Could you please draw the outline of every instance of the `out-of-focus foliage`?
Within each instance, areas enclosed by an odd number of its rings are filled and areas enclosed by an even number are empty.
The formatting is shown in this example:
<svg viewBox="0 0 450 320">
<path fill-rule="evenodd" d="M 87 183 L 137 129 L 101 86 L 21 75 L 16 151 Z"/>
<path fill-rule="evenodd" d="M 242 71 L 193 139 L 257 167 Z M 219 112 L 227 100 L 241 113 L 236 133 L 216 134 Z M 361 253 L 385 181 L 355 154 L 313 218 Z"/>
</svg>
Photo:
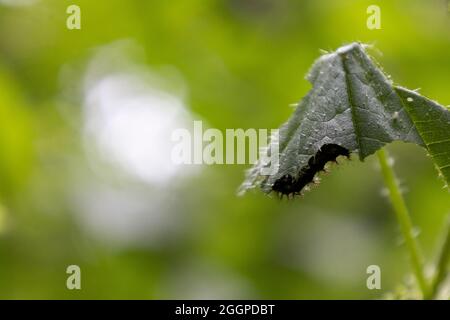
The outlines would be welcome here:
<svg viewBox="0 0 450 320">
<path fill-rule="evenodd" d="M 399 282 L 409 286 L 408 263 L 388 201 L 383 197 L 382 183 L 373 158 L 369 156 L 364 163 L 350 162 L 338 166 L 324 178 L 321 186 L 296 201 L 284 202 L 256 193 L 239 198 L 235 193 L 249 165 L 171 166 L 167 153 L 173 128 L 192 127 L 192 120 L 203 120 L 206 128 L 277 128 L 292 112 L 288 105 L 299 100 L 310 89 L 303 77 L 320 49 L 329 50 L 354 41 L 374 43 L 384 55 L 375 56 L 388 74 L 396 74 L 395 81 L 447 105 L 450 100 L 448 85 L 450 66 L 450 18 L 445 1 L 380 1 L 382 30 L 366 29 L 367 9 L 374 1 L 276 0 L 177 0 L 171 1 L 107 0 L 87 1 L 36 0 L 20 6 L 11 1 L 0 1 L 0 298 L 379 298 L 392 291 Z M 397 175 L 402 179 L 408 204 L 427 258 L 432 258 L 437 236 L 450 209 L 450 197 L 422 148 L 397 142 L 389 147 L 396 160 Z M 73 263 L 82 269 L 82 291 L 66 290 L 66 268 Z M 378 264 L 382 272 L 382 290 L 366 289 L 366 266 Z M 82 30 L 66 29 L 66 8 L 73 3 L 81 6 Z"/>
</svg>

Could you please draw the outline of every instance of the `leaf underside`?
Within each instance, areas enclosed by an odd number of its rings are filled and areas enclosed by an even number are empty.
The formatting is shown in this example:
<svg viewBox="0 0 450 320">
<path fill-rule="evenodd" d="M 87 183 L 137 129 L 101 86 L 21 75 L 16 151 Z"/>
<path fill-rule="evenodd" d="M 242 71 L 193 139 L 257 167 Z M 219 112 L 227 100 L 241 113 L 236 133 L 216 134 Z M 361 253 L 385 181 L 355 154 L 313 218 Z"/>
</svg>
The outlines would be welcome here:
<svg viewBox="0 0 450 320">
<path fill-rule="evenodd" d="M 357 154 L 361 161 L 389 143 L 395 141 L 414 143 L 427 149 L 447 184 L 450 180 L 450 113 L 448 109 L 410 90 L 395 86 L 367 54 L 362 44 L 354 43 L 342 47 L 332 53 L 326 54 L 317 59 L 307 76 L 313 87 L 298 105 L 290 119 L 280 128 L 278 139 L 272 140 L 267 150 L 268 155 L 273 152 L 275 143 L 279 149 L 279 166 L 276 173 L 269 175 L 262 175 L 262 169 L 270 166 L 270 162 L 259 161 L 248 171 L 246 180 L 241 187 L 241 192 L 254 187 L 259 187 L 265 192 L 275 191 L 287 195 L 299 193 L 313 180 L 316 173 L 323 170 L 323 160 L 334 161 L 338 155 Z M 317 166 L 317 156 L 323 159 Z"/>
</svg>

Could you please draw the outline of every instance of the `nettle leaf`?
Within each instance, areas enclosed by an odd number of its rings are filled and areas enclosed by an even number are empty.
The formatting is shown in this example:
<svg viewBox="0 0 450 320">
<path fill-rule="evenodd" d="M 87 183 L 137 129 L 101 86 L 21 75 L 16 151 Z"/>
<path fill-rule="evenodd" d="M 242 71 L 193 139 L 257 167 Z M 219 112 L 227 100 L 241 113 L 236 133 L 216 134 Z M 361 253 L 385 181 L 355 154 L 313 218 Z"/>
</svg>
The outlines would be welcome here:
<svg viewBox="0 0 450 320">
<path fill-rule="evenodd" d="M 278 148 L 279 152 L 278 171 L 269 175 L 264 175 L 266 169 L 271 166 L 270 161 L 259 161 L 247 174 L 246 180 L 241 187 L 241 191 L 258 186 L 265 192 L 275 191 L 282 195 L 298 194 L 317 178 L 316 174 L 324 169 L 327 162 L 336 160 L 337 156 L 348 156 L 356 153 L 361 161 L 389 143 L 395 141 L 414 143 L 427 149 L 446 182 L 450 182 L 450 110 L 410 90 L 395 86 L 366 53 L 365 46 L 359 43 L 353 43 L 340 48 L 335 52 L 323 55 L 315 62 L 307 76 L 313 87 L 298 105 L 293 115 L 280 129 L 278 139 L 273 139 L 267 149 L 268 156 Z"/>
</svg>

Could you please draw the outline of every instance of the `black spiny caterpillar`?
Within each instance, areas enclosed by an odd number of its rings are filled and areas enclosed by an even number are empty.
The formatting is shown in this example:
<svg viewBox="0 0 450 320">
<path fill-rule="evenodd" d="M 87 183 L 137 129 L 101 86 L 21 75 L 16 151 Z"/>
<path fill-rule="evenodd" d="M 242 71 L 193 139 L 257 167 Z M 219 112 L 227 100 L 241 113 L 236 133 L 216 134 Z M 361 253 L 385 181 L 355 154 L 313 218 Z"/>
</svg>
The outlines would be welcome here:
<svg viewBox="0 0 450 320">
<path fill-rule="evenodd" d="M 300 170 L 296 178 L 290 175 L 285 175 L 275 181 L 272 187 L 272 191 L 274 191 L 282 197 L 285 195 L 289 197 L 291 195 L 299 195 L 304 187 L 313 181 L 316 174 L 317 173 L 324 170 L 326 163 L 330 161 L 335 162 L 338 156 L 344 156 L 348 158 L 350 157 L 350 152 L 346 149 L 336 144 L 324 144 L 316 154 L 308 160 L 308 165 L 300 169 Z"/>
</svg>

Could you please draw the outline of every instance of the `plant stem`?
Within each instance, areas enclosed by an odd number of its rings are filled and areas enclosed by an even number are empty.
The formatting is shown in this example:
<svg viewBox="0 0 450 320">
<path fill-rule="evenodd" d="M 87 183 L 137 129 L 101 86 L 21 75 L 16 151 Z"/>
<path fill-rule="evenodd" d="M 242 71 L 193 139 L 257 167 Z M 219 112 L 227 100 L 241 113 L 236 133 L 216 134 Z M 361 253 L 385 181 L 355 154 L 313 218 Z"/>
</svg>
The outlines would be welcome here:
<svg viewBox="0 0 450 320">
<path fill-rule="evenodd" d="M 443 241 L 438 257 L 437 264 L 437 268 L 435 276 L 434 276 L 430 292 L 428 298 L 436 298 L 438 293 L 439 288 L 441 284 L 446 278 L 448 274 L 448 266 L 450 259 L 450 216 L 449 216 L 446 223 Z"/>
<path fill-rule="evenodd" d="M 423 259 L 417 242 L 414 236 L 413 227 L 408 210 L 400 190 L 399 184 L 389 160 L 388 154 L 384 149 L 380 149 L 377 153 L 378 158 L 381 168 L 384 180 L 389 192 L 390 199 L 398 221 L 407 247 L 409 252 L 414 273 L 418 284 L 424 298 L 429 297 L 429 293 L 427 281 L 426 281 L 423 268 Z"/>
</svg>

